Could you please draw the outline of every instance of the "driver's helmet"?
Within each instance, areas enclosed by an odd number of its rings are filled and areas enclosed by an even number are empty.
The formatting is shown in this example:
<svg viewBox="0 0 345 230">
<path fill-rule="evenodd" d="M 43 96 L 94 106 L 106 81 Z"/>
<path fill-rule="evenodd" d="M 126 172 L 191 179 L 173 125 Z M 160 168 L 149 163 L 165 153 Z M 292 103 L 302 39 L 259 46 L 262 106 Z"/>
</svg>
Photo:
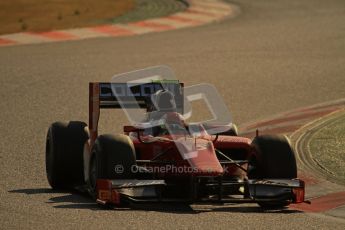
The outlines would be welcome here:
<svg viewBox="0 0 345 230">
<path fill-rule="evenodd" d="M 174 96 L 170 91 L 164 90 L 159 90 L 151 96 L 151 100 L 154 107 L 153 111 L 149 112 L 148 114 L 149 122 L 152 122 L 152 124 L 158 124 L 177 125 L 184 126 L 183 118 L 180 114 L 176 112 L 176 105 Z"/>
<path fill-rule="evenodd" d="M 175 130 L 184 130 L 185 125 L 184 124 L 183 118 L 180 114 L 176 112 L 176 105 L 174 95 L 170 91 L 166 90 L 159 90 L 151 96 L 151 100 L 154 108 L 148 113 L 148 121 L 152 123 L 153 127 L 149 131 L 155 136 L 163 133 L 168 134 L 168 127 L 172 133 Z"/>
<path fill-rule="evenodd" d="M 158 90 L 158 91 L 151 95 L 151 100 L 154 106 L 156 111 L 168 112 L 169 111 L 176 111 L 176 104 L 174 96 L 170 91 L 166 90 Z"/>
</svg>

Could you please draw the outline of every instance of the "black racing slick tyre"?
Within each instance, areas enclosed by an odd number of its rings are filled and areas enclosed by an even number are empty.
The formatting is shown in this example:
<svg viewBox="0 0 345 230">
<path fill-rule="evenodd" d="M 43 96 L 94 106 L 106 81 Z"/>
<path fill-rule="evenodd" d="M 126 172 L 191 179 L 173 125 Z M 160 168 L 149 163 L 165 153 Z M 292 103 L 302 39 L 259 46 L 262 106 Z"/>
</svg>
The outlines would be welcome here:
<svg viewBox="0 0 345 230">
<path fill-rule="evenodd" d="M 91 195 L 95 196 L 96 186 L 97 179 L 132 179 L 134 176 L 133 170 L 136 165 L 136 158 L 134 146 L 131 140 L 128 136 L 120 134 L 115 135 L 109 134 L 104 135 L 100 135 L 96 140 L 93 146 L 91 156 L 89 171 L 89 188 Z"/>
<path fill-rule="evenodd" d="M 253 141 L 252 144 L 257 154 L 257 159 L 255 159 L 254 164 L 255 171 L 254 175 L 249 175 L 249 177 L 260 179 L 264 178 L 269 179 L 293 179 L 297 177 L 297 166 L 294 152 L 287 137 L 282 135 L 265 135 L 256 137 Z M 282 208 L 290 204 L 290 202 L 285 200 L 280 201 L 270 202 L 259 202 L 258 204 L 262 207 L 268 209 Z"/>
<path fill-rule="evenodd" d="M 51 125 L 48 131 L 46 141 L 46 172 L 49 184 L 54 189 L 66 189 L 85 184 L 84 180 L 83 151 L 85 142 L 89 139 L 89 135 L 86 123 L 78 121 L 72 121 L 68 123 L 56 122 Z"/>
<path fill-rule="evenodd" d="M 256 137 L 253 141 L 252 144 L 257 154 L 257 166 L 256 164 L 257 169 L 255 177 L 258 178 L 283 179 L 292 179 L 297 177 L 297 166 L 294 152 L 287 137 L 282 135 L 265 135 Z"/>
</svg>

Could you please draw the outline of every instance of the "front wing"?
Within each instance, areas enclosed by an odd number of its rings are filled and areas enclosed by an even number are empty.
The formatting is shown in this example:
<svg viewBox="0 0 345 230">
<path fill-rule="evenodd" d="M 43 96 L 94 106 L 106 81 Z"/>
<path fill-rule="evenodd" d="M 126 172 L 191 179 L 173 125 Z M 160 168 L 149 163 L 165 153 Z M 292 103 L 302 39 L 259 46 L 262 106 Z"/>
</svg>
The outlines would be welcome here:
<svg viewBox="0 0 345 230">
<path fill-rule="evenodd" d="M 196 197 L 191 197 L 187 200 L 177 199 L 169 199 L 162 197 L 161 190 L 166 184 L 164 180 L 119 180 L 97 179 L 97 203 L 103 204 L 120 205 L 123 201 L 140 202 L 194 202 L 192 203 L 207 202 L 234 203 L 247 202 L 270 202 L 289 201 L 292 203 L 301 203 L 305 201 L 305 186 L 304 181 L 297 179 L 288 180 L 284 179 L 270 179 L 250 180 L 239 182 L 224 182 L 220 180 L 216 183 L 211 183 L 206 186 L 214 187 L 218 190 L 217 194 L 201 199 L 196 199 Z M 231 196 L 234 194 L 227 194 L 227 187 L 232 187 L 235 186 L 242 186 L 244 191 L 242 196 Z"/>
</svg>

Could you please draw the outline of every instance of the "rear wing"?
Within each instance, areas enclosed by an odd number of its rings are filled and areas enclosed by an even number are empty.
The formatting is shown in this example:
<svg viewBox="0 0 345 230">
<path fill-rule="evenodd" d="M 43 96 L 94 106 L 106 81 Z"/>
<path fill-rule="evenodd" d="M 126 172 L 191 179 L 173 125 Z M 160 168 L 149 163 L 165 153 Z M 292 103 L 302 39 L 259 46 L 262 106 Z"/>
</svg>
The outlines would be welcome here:
<svg viewBox="0 0 345 230">
<path fill-rule="evenodd" d="M 123 109 L 139 108 L 148 109 L 152 106 L 151 95 L 158 91 L 158 90 L 165 89 L 169 91 L 174 95 L 177 111 L 183 115 L 183 104 L 184 100 L 183 95 L 183 83 L 179 83 L 178 81 L 155 81 L 157 82 L 143 83 L 120 83 L 98 82 L 89 82 L 89 121 L 90 139 L 91 141 L 90 146 L 92 147 L 93 144 L 98 135 L 97 130 L 100 113 L 100 109 L 122 108 Z"/>
<path fill-rule="evenodd" d="M 183 84 L 175 81 L 170 83 L 166 83 L 156 82 L 139 84 L 115 83 L 98 83 L 99 93 L 100 108 L 137 108 L 138 106 L 141 108 L 146 108 L 152 104 L 151 100 L 151 95 L 159 90 L 166 89 L 170 91 L 175 96 L 176 106 L 178 108 L 183 108 L 183 89 L 182 91 Z M 98 84 L 96 83 L 89 83 L 92 84 Z"/>
</svg>

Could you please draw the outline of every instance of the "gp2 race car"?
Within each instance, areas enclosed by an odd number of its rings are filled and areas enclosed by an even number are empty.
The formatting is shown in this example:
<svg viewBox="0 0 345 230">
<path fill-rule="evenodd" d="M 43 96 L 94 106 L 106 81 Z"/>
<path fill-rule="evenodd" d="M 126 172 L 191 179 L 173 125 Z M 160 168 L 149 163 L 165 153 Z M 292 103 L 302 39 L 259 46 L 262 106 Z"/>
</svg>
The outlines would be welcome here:
<svg viewBox="0 0 345 230">
<path fill-rule="evenodd" d="M 189 203 L 212 202 L 228 203 L 253 202 L 267 208 L 283 208 L 292 203 L 304 202 L 304 182 L 297 178 L 297 170 L 294 152 L 286 136 L 257 135 L 253 140 L 238 136 L 236 126 L 229 123 L 224 132 L 209 134 L 207 124 L 203 125 L 187 124 L 176 107 L 182 103 L 183 84 L 176 82 L 169 83 L 176 91 L 170 92 L 162 88 L 160 82 L 137 84 L 133 86 L 117 83 L 101 83 L 91 82 L 89 86 L 89 125 L 80 121 L 72 121 L 67 123 L 55 122 L 49 128 L 46 141 L 46 172 L 49 183 L 53 189 L 84 189 L 100 204 L 116 206 L 133 202 L 184 202 Z M 122 108 L 130 108 L 133 102 L 120 97 L 111 90 L 114 85 L 124 87 L 136 94 L 135 101 L 142 108 L 162 122 L 156 126 L 146 127 L 147 121 L 141 124 L 124 126 L 124 134 L 98 134 L 98 122 L 101 109 Z M 151 89 L 146 93 L 145 88 Z"/>
</svg>

